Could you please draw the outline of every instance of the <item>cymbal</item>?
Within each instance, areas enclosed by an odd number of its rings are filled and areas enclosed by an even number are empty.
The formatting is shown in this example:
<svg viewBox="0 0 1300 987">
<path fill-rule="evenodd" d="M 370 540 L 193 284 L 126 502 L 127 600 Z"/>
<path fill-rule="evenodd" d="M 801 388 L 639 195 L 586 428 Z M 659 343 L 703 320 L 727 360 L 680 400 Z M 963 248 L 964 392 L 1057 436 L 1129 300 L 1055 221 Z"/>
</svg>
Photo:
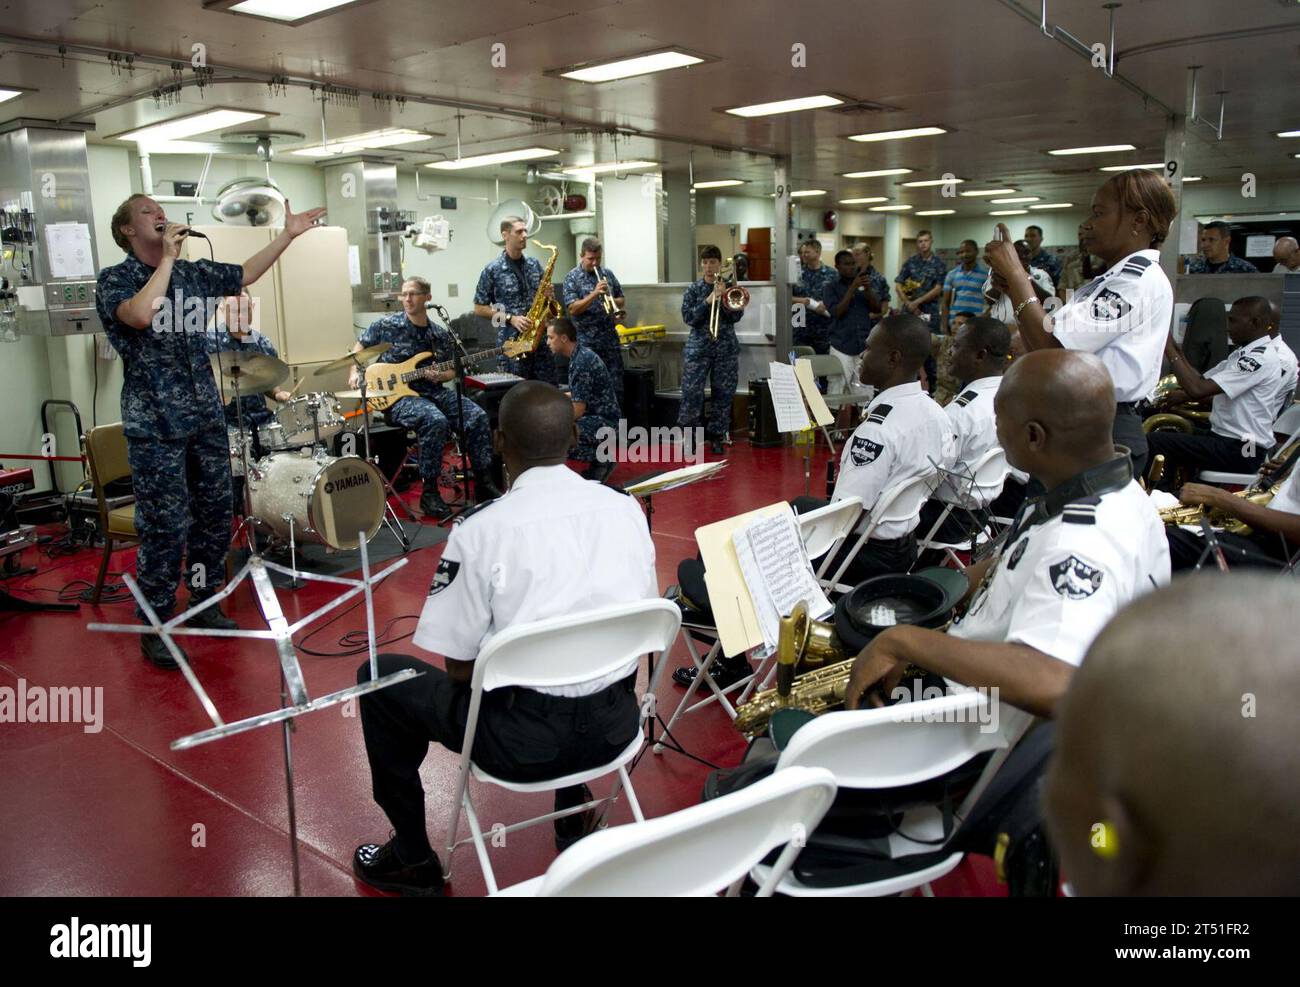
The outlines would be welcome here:
<svg viewBox="0 0 1300 987">
<path fill-rule="evenodd" d="M 214 374 L 228 387 L 233 388 L 237 378 L 240 392 L 251 395 L 269 390 L 288 378 L 290 371 L 288 365 L 278 359 L 259 352 L 239 350 L 214 353 L 210 358 Z"/>
<path fill-rule="evenodd" d="M 361 400 L 361 391 L 358 389 L 351 389 L 349 390 L 341 390 L 333 392 L 335 397 L 342 400 Z M 373 404 L 374 402 L 374 397 L 368 395 L 368 401 Z"/>
<path fill-rule="evenodd" d="M 357 363 L 366 364 L 389 350 L 393 344 L 387 342 L 383 342 L 337 359 L 323 365 L 314 371 L 314 375 L 319 376 L 331 372 L 352 367 Z"/>
</svg>

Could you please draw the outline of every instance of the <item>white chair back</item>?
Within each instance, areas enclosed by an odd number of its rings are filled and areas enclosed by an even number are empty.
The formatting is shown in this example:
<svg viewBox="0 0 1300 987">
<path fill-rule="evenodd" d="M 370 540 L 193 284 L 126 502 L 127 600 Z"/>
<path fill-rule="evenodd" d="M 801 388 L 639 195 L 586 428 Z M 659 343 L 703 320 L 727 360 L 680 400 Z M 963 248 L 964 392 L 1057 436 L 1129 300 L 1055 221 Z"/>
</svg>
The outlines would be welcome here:
<svg viewBox="0 0 1300 987">
<path fill-rule="evenodd" d="M 553 862 L 537 892 L 539 896 L 627 897 L 632 896 L 711 896 L 739 880 L 774 848 L 793 844 L 793 851 L 782 856 L 781 874 L 760 887 L 760 896 L 767 896 L 794 861 L 797 852 L 833 802 L 837 784 L 826 769 L 800 767 L 782 771 L 734 793 L 646 822 L 607 829 L 581 840 Z"/>
<path fill-rule="evenodd" d="M 841 378 L 845 377 L 843 364 L 835 356 L 827 354 L 815 354 L 807 358 L 811 366 L 814 377 Z"/>
<path fill-rule="evenodd" d="M 841 787 L 868 789 L 900 787 L 938 777 L 956 768 L 979 753 L 1007 745 L 1001 730 L 993 730 L 988 697 L 980 692 L 967 692 L 930 699 L 899 703 L 890 707 L 826 713 L 797 729 L 780 755 L 777 772 L 793 766 L 829 768 Z"/>
<path fill-rule="evenodd" d="M 868 534 L 882 524 L 907 521 L 918 518 L 922 507 L 932 493 L 937 482 L 937 475 L 932 471 L 901 481 L 883 492 L 870 512 Z"/>
<path fill-rule="evenodd" d="M 957 463 L 952 470 L 957 476 L 944 478 L 952 492 L 964 503 L 972 502 L 979 505 L 986 505 L 1000 494 L 1009 470 L 1004 451 L 999 446 L 993 446 L 982 454 L 971 464 Z"/>
<path fill-rule="evenodd" d="M 1300 430 L 1300 404 L 1293 403 L 1289 405 L 1280 413 L 1273 426 L 1273 431 L 1277 434 L 1284 436 L 1284 441 L 1289 442 Z"/>
<path fill-rule="evenodd" d="M 809 559 L 817 559 L 838 545 L 851 531 L 861 514 L 863 506 L 861 498 L 852 496 L 828 504 L 813 511 L 796 515 L 802 540 Z"/>
<path fill-rule="evenodd" d="M 474 663 L 473 686 L 488 692 L 508 685 L 529 688 L 553 688 L 592 680 L 611 673 L 646 654 L 668 650 L 680 627 L 681 611 L 675 603 L 658 597 L 509 627 L 490 638 Z"/>
</svg>

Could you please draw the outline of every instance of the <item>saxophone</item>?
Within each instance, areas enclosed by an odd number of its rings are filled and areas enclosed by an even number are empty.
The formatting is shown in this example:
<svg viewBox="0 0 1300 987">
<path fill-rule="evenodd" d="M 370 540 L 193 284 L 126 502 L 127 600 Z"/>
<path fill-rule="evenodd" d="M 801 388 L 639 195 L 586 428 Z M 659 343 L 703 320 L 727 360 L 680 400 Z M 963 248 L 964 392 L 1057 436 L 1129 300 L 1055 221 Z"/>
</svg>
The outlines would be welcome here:
<svg viewBox="0 0 1300 987">
<path fill-rule="evenodd" d="M 530 329 L 519 332 L 519 338 L 527 343 L 527 353 L 535 352 L 545 336 L 545 325 L 547 320 L 558 317 L 561 313 L 560 304 L 553 298 L 548 296 L 546 290 L 552 283 L 552 277 L 558 251 L 556 246 L 549 245 L 533 240 L 534 245 L 550 251 L 551 255 L 541 277 L 536 294 L 525 316 L 530 322 Z"/>
<path fill-rule="evenodd" d="M 1159 516 L 1165 525 L 1198 525 L 1203 515 L 1214 528 L 1234 535 L 1249 536 L 1252 530 L 1246 523 L 1219 509 L 1212 509 L 1207 513 L 1204 505 L 1179 505 L 1158 510 Z M 1253 492 L 1249 490 L 1238 491 L 1234 495 L 1261 506 L 1268 505 L 1282 485 L 1280 481 L 1269 488 Z"/>
</svg>

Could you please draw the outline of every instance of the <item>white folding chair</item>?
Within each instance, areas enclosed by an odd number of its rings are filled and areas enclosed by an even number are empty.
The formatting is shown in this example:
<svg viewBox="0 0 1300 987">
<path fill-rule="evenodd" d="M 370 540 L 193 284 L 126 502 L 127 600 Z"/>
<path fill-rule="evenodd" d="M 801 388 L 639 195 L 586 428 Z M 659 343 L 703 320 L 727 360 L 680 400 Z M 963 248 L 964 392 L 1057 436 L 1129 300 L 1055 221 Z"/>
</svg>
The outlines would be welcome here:
<svg viewBox="0 0 1300 987">
<path fill-rule="evenodd" d="M 973 690 L 883 708 L 827 713 L 797 729 L 779 756 L 776 773 L 794 766 L 825 767 L 834 774 L 838 787 L 873 790 L 903 787 L 943 776 L 984 751 L 995 751 L 955 814 L 959 821 L 972 808 L 1033 718 L 1002 703 L 997 710 L 999 717 L 1016 716 L 1006 729 L 992 730 L 980 719 L 990 720 L 988 695 Z M 888 839 L 889 858 L 900 863 L 903 873 L 863 884 L 835 887 L 810 887 L 789 873 L 777 883 L 777 892 L 796 896 L 878 896 L 896 894 L 919 887 L 929 897 L 929 883 L 954 869 L 964 857 L 960 851 L 933 858 L 954 831 L 945 834 L 943 815 L 938 806 L 925 806 L 903 812 L 902 822 Z M 769 869 L 759 864 L 750 874 L 760 884 L 769 876 Z M 906 869 L 907 857 L 917 857 L 916 869 Z"/>
<path fill-rule="evenodd" d="M 672 730 L 681 717 L 716 702 L 733 721 L 736 717 L 736 705 L 743 701 L 743 697 L 733 703 L 729 695 L 744 688 L 746 694 L 755 676 L 752 672 L 722 688 L 712 677 L 711 668 L 715 659 L 721 654 L 721 641 L 715 626 L 701 623 L 683 623 L 680 630 L 681 636 L 697 672 L 664 729 L 664 736 L 671 736 Z M 701 657 L 697 649 L 695 634 L 713 637 L 708 652 Z M 695 696 L 703 684 L 711 694 L 696 701 Z M 652 749 L 655 754 L 661 754 L 665 748 L 662 742 L 656 742 Z"/>
<path fill-rule="evenodd" d="M 583 771 L 535 782 L 515 782 L 494 777 L 473 762 L 471 757 L 483 695 L 501 687 L 548 688 L 577 684 L 610 674 L 647 654 L 658 655 L 669 648 L 680 626 L 680 610 L 672 601 L 655 598 L 509 627 L 492 637 L 474 662 L 471 692 L 455 804 L 446 842 L 445 877 L 450 878 L 454 848 L 465 842 L 473 842 L 490 893 L 498 890 L 483 835 L 469 792 L 469 778 L 517 792 L 543 792 L 579 785 L 606 775 L 618 773 L 610 795 L 561 811 L 548 813 L 504 828 L 506 833 L 582 812 L 616 798 L 621 788 L 626 789 L 628 803 L 636 820 L 644 819 L 625 766 L 638 754 L 644 739 L 644 722 L 654 704 L 638 700 L 642 711 L 637 733 L 624 751 L 608 763 Z M 661 658 L 652 663 L 655 670 L 645 694 L 653 696 L 664 664 Z M 457 842 L 456 836 L 462 808 L 472 835 Z"/>
<path fill-rule="evenodd" d="M 803 545 L 810 561 L 824 556 L 828 559 L 834 556 L 861 516 L 864 506 L 860 497 L 853 496 L 830 502 L 824 506 L 796 516 Z M 819 583 L 826 589 L 830 589 L 830 583 L 819 576 Z"/>
<path fill-rule="evenodd" d="M 796 859 L 806 840 L 833 802 L 836 787 L 832 773 L 820 768 L 795 767 L 775 774 L 737 792 L 651 820 L 608 829 L 580 841 L 557 858 L 544 875 L 499 891 L 500 896 L 573 897 L 626 897 L 713 896 L 725 888 L 733 896 L 748 871 L 776 847 L 785 847 L 757 896 L 768 897 Z"/>
<path fill-rule="evenodd" d="M 853 587 L 841 582 L 844 574 L 870 537 L 882 524 L 913 521 L 918 517 L 922 506 L 932 493 L 937 480 L 935 473 L 931 471 L 901 481 L 881 493 L 875 505 L 871 508 L 865 525 L 859 522 L 862 530 L 852 548 L 829 580 L 823 579 L 834 558 L 834 554 L 828 553 L 817 571 L 818 580 L 835 592 L 846 592 Z"/>
<path fill-rule="evenodd" d="M 939 550 L 960 569 L 965 568 L 956 553 L 957 550 L 973 551 L 989 537 L 988 520 L 977 517 L 973 510 L 945 501 L 945 507 L 933 526 L 918 543 L 918 563 L 921 553 L 927 550 Z M 958 464 L 953 472 L 969 472 L 969 480 L 963 475 L 959 495 L 978 504 L 988 505 L 1000 494 L 1010 469 L 1002 449 L 994 445 L 970 465 Z M 934 540 L 935 535 L 955 509 L 962 509 L 974 520 L 980 522 L 980 530 L 967 542 L 948 543 Z M 980 508 L 987 515 L 987 509 Z"/>
</svg>

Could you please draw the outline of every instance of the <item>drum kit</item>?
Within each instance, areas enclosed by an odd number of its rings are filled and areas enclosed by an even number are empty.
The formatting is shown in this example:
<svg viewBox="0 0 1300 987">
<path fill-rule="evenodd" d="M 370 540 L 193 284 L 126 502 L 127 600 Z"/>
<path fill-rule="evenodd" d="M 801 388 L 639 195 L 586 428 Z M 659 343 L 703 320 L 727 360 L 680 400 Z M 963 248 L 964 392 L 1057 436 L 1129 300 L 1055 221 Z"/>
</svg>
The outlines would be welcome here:
<svg viewBox="0 0 1300 987">
<path fill-rule="evenodd" d="M 364 379 L 359 393 L 365 456 L 332 456 L 325 445 L 343 431 L 347 423 L 337 393 L 322 391 L 289 398 L 274 411 L 272 421 L 255 427 L 244 424 L 240 396 L 269 392 L 289 377 L 289 366 L 278 359 L 255 351 L 213 353 L 212 368 L 222 384 L 234 390 L 238 424 L 228 428 L 232 476 L 245 478 L 242 526 L 266 528 L 274 544 L 288 544 L 296 571 L 296 548 L 303 543 L 323 545 L 329 550 L 356 550 L 363 534 L 368 542 L 385 522 L 406 550 L 411 545 L 388 500 L 391 487 L 370 454 L 370 410 Z M 392 346 L 382 343 L 336 359 L 316 369 L 315 377 L 354 366 L 362 368 Z M 254 457 L 254 433 L 262 458 Z"/>
</svg>

